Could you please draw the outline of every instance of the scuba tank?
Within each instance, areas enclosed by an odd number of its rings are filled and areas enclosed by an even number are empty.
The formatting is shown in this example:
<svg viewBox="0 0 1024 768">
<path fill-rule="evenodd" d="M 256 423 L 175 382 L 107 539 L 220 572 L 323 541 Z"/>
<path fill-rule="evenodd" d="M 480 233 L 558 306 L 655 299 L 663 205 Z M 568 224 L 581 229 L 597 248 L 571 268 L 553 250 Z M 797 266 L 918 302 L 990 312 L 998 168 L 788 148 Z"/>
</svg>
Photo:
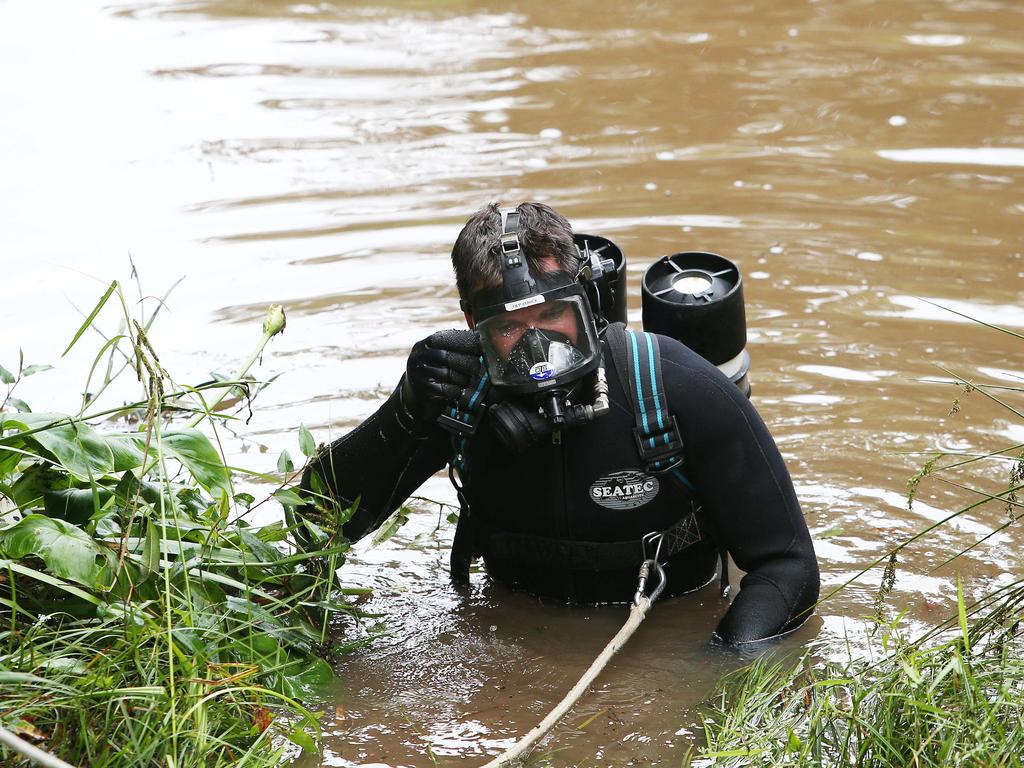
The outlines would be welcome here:
<svg viewBox="0 0 1024 768">
<path fill-rule="evenodd" d="M 749 398 L 751 390 L 749 379 L 750 357 L 746 350 L 746 330 L 742 278 L 737 264 L 717 254 L 705 252 L 682 252 L 660 258 L 645 271 L 642 282 L 642 327 L 646 331 L 675 338 L 716 366 Z"/>
</svg>

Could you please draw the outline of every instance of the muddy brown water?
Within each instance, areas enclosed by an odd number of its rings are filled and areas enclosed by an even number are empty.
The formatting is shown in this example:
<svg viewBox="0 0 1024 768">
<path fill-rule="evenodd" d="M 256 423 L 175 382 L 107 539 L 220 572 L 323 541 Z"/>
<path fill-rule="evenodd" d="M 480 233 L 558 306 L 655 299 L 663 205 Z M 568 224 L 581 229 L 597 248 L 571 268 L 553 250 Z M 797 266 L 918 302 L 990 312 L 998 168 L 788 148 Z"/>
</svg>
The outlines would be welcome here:
<svg viewBox="0 0 1024 768">
<path fill-rule="evenodd" d="M 0 363 L 11 368 L 21 346 L 30 362 L 56 362 L 79 321 L 112 278 L 128 278 L 130 254 L 147 297 L 187 274 L 152 336 L 168 367 L 186 382 L 231 369 L 248 353 L 267 302 L 285 303 L 290 325 L 263 360 L 261 373 L 285 372 L 227 446 L 236 465 L 270 471 L 284 447 L 297 454 L 295 427 L 303 421 L 320 442 L 342 434 L 368 415 L 395 384 L 412 342 L 459 319 L 447 256 L 461 222 L 485 201 L 539 199 L 557 206 L 582 230 L 613 238 L 630 258 L 631 317 L 639 323 L 639 279 L 645 266 L 662 254 L 704 248 L 737 260 L 745 275 L 754 399 L 787 459 L 817 546 L 827 593 L 901 540 L 974 497 L 950 484 L 927 484 L 912 512 L 905 507 L 905 483 L 927 449 L 992 450 L 1024 441 L 1024 423 L 977 392 L 950 418 L 954 387 L 919 381 L 944 376 L 941 366 L 981 381 L 1020 387 L 1024 342 L 983 328 L 928 302 L 1020 331 L 1024 325 L 1024 6 L 995 0 L 826 3 L 813 1 L 510 3 L 81 2 L 55 5 L 10 0 L 0 5 L 0 265 Z M 375 590 L 365 606 L 391 635 L 337 660 L 338 682 L 327 694 L 325 752 L 296 766 L 473 766 L 510 743 L 558 701 L 625 618 L 622 608 L 567 608 L 508 593 L 477 575 L 469 598 L 452 592 L 444 574 L 450 531 L 434 506 L 423 502 L 400 536 L 375 548 L 363 542 L 342 572 L 345 582 Z M 556 765 L 677 765 L 698 736 L 698 704 L 743 656 L 709 647 L 707 639 L 725 605 L 710 590 L 661 604 L 589 695 L 540 750 Z M 918 625 L 945 615 L 954 603 L 956 571 L 974 593 L 1020 574 L 1020 533 L 1013 528 L 989 538 L 953 566 L 939 565 L 1004 521 L 1002 505 L 988 505 L 929 536 L 902 556 L 892 603 Z M 816 619 L 782 645 L 862 637 L 879 576 L 878 569 L 822 606 Z M 39 409 L 72 409 L 95 348 L 76 350 L 20 393 Z M 335 628 L 339 646 L 374 630 L 369 620 Z M 446 481 L 435 477 L 420 494 L 450 502 Z M 1007 467 L 966 477 L 995 487 Z"/>
</svg>

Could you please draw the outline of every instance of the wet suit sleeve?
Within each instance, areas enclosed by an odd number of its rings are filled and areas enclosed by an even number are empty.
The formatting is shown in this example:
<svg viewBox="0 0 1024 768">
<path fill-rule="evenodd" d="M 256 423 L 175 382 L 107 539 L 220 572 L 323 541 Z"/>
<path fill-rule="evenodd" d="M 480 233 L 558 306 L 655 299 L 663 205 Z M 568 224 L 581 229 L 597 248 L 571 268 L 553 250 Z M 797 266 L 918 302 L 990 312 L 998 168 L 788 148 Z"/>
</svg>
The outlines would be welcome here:
<svg viewBox="0 0 1024 768">
<path fill-rule="evenodd" d="M 819 594 L 819 571 L 811 540 L 788 471 L 776 445 L 755 408 L 732 383 L 713 366 L 676 341 L 660 337 L 664 378 L 671 410 L 676 414 L 685 447 L 685 474 L 696 487 L 715 539 L 728 550 L 736 564 L 746 572 L 738 594 L 715 632 L 719 639 L 732 645 L 768 638 L 798 627 L 808 617 Z"/>
<path fill-rule="evenodd" d="M 418 433 L 402 407 L 397 388 L 394 394 L 372 415 L 354 430 L 321 451 L 303 473 L 302 488 L 307 492 L 316 487 L 325 487 L 324 495 L 346 508 L 359 499 L 357 510 L 343 528 L 343 535 L 353 542 L 375 529 L 430 476 L 444 466 L 450 449 L 446 433 L 433 425 L 422 434 Z M 314 473 L 320 482 L 313 483 Z"/>
</svg>

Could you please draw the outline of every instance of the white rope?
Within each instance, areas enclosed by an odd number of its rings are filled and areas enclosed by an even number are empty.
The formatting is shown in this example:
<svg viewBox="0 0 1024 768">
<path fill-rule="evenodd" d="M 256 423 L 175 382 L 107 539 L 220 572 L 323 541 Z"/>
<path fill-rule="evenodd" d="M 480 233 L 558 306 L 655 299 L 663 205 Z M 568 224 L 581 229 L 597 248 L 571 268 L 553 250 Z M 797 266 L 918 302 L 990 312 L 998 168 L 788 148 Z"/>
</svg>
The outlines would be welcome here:
<svg viewBox="0 0 1024 768">
<path fill-rule="evenodd" d="M 74 768 L 70 764 L 45 751 L 38 748 L 0 726 L 0 742 L 19 754 L 36 763 L 47 768 Z"/>
<path fill-rule="evenodd" d="M 507 765 L 524 754 L 537 742 L 547 734 L 553 727 L 575 704 L 586 691 L 614 655 L 622 648 L 644 619 L 651 605 L 650 599 L 644 595 L 638 603 L 631 605 L 628 619 L 620 630 L 605 647 L 576 684 L 562 700 L 543 720 L 518 742 L 499 756 L 486 764 L 482 768 L 496 768 Z"/>
</svg>

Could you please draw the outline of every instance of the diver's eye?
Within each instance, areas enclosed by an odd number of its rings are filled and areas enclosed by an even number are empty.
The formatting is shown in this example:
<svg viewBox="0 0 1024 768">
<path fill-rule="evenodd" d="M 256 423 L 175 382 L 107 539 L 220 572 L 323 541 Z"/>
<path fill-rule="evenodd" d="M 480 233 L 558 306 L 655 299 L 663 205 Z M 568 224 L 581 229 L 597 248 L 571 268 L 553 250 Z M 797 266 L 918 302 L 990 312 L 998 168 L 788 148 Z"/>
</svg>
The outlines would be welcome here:
<svg viewBox="0 0 1024 768">
<path fill-rule="evenodd" d="M 554 305 L 547 308 L 541 313 L 540 318 L 541 320 L 550 322 L 557 321 L 563 318 L 566 312 L 567 308 L 559 305 Z"/>
<path fill-rule="evenodd" d="M 522 330 L 522 324 L 515 322 L 508 321 L 498 324 L 496 330 L 499 335 L 504 338 L 508 338 L 513 336 Z"/>
</svg>

